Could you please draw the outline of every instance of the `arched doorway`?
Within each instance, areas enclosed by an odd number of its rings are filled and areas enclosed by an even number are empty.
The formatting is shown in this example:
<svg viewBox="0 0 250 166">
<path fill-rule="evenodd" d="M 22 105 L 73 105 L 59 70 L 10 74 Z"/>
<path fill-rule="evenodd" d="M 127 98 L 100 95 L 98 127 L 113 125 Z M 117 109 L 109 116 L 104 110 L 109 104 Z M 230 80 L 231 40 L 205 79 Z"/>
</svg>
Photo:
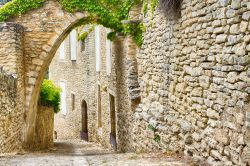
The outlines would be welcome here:
<svg viewBox="0 0 250 166">
<path fill-rule="evenodd" d="M 110 102 L 110 123 L 111 127 L 110 125 L 111 129 L 110 138 L 110 143 L 111 145 L 114 150 L 117 150 L 117 140 L 116 135 L 117 137 L 116 126 L 116 117 L 115 102 L 115 98 L 114 96 L 110 94 L 109 96 Z"/>
<path fill-rule="evenodd" d="M 87 104 L 85 100 L 83 100 L 82 103 L 82 109 L 81 107 L 82 111 L 81 109 L 82 113 L 82 125 L 81 138 L 86 141 L 88 141 L 88 115 L 87 111 L 88 112 L 87 108 Z"/>
</svg>

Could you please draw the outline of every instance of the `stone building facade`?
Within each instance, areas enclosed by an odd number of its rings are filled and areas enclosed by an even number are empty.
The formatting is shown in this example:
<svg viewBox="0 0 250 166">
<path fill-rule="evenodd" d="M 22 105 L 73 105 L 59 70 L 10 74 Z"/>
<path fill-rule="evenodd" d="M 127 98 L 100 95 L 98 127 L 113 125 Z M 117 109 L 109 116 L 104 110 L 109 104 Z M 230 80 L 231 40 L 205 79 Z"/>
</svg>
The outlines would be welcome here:
<svg viewBox="0 0 250 166">
<path fill-rule="evenodd" d="M 95 99 L 94 93 L 96 80 L 95 79 L 95 59 L 90 59 L 93 55 L 95 58 L 94 49 L 94 37 L 92 32 L 84 42 L 78 41 L 77 37 L 82 31 L 87 30 L 86 28 L 81 31 L 80 28 L 74 30 L 68 35 L 59 48 L 53 60 L 50 65 L 49 70 L 49 79 L 53 80 L 57 86 L 62 89 L 61 96 L 61 111 L 55 115 L 55 136 L 59 139 L 80 139 L 83 131 L 87 128 L 84 121 L 85 107 L 87 102 L 87 108 L 89 112 L 95 112 L 95 103 L 89 104 L 89 98 Z M 90 120 L 94 119 L 94 115 L 89 115 L 88 118 Z M 93 132 L 93 129 L 89 129 L 89 132 Z M 75 49 L 74 51 L 71 49 Z"/>
<path fill-rule="evenodd" d="M 128 93 L 127 78 L 128 77 L 126 55 L 126 48 L 124 48 L 126 41 L 124 37 L 119 37 L 113 42 L 107 40 L 107 35 L 110 31 L 104 27 L 96 26 L 94 31 L 90 33 L 84 42 L 77 41 L 77 57 L 72 61 L 72 38 L 71 40 L 72 33 L 66 38 L 58 50 L 55 57 L 52 62 L 49 69 L 49 78 L 52 80 L 65 91 L 65 99 L 63 93 L 61 93 L 61 111 L 55 117 L 55 126 L 56 138 L 61 139 L 80 138 L 91 141 L 98 141 L 106 147 L 121 150 L 131 150 L 132 142 L 132 119 L 133 121 L 132 103 Z M 79 28 L 74 31 L 78 34 L 82 32 L 88 30 L 88 28 L 83 29 Z M 62 81 L 66 85 L 61 86 Z M 86 139 L 86 133 L 88 138 Z"/>
<path fill-rule="evenodd" d="M 147 29 L 144 35 L 144 42 L 137 56 L 138 64 L 139 79 L 141 90 L 142 100 L 135 113 L 135 122 L 133 131 L 136 137 L 135 141 L 136 149 L 152 150 L 153 149 L 164 149 L 175 152 L 179 151 L 184 153 L 189 156 L 208 161 L 211 165 L 246 165 L 250 163 L 249 156 L 249 145 L 250 141 L 249 136 L 250 129 L 249 124 L 249 117 L 250 71 L 249 67 L 250 57 L 249 46 L 250 22 L 250 4 L 248 0 L 215 1 L 183 0 L 181 11 L 181 18 L 174 20 L 168 20 L 163 11 L 157 8 L 153 16 L 148 12 L 143 19 Z"/>
</svg>

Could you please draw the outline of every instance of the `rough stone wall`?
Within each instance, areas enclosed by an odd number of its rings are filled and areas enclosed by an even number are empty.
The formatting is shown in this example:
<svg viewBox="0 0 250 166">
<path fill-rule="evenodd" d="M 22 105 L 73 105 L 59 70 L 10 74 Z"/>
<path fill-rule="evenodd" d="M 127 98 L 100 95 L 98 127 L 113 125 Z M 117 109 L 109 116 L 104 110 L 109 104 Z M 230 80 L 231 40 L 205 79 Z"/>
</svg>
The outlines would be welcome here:
<svg viewBox="0 0 250 166">
<path fill-rule="evenodd" d="M 64 115 L 60 112 L 55 115 L 55 130 L 57 134 L 57 139 L 72 139 L 81 138 L 82 124 L 82 103 L 84 99 L 87 103 L 89 128 L 89 139 L 93 141 L 95 138 L 96 126 L 96 122 L 95 113 L 96 109 L 95 90 L 96 86 L 95 65 L 94 42 L 94 36 L 92 32 L 85 40 L 85 50 L 81 51 L 80 48 L 80 41 L 78 44 L 78 52 L 76 61 L 71 61 L 70 48 L 70 44 L 69 35 L 65 40 L 65 59 L 59 59 L 59 50 L 56 54 L 50 66 L 49 71 L 50 79 L 54 81 L 58 87 L 60 85 L 60 81 L 64 81 L 66 84 L 66 99 L 67 113 L 68 114 Z M 73 111 L 72 104 L 72 93 L 75 94 L 75 108 Z"/>
<path fill-rule="evenodd" d="M 135 114 L 136 120 L 134 131 L 135 137 L 135 144 L 138 149 L 152 150 L 153 149 L 165 149 L 171 151 L 183 151 L 188 155 L 206 160 L 213 165 L 243 165 L 249 162 L 249 114 L 249 95 L 250 91 L 249 54 L 249 35 L 250 5 L 247 0 L 238 1 L 234 0 L 230 1 L 217 1 L 213 0 L 205 1 L 196 1 L 183 0 L 181 15 L 180 19 L 173 21 L 168 21 L 161 11 L 157 8 L 151 24 L 150 15 L 148 13 L 144 19 L 147 29 L 144 35 L 144 43 L 141 49 L 138 57 L 139 71 L 139 77 L 142 95 L 142 101 Z M 148 128 L 149 123 L 156 127 L 156 134 Z M 160 142 L 154 141 L 154 138 L 159 138 L 160 135 Z"/>
<path fill-rule="evenodd" d="M 18 104 L 17 95 L 17 79 L 12 76 L 7 74 L 0 69 L 0 123 L 0 153 L 11 153 L 20 151 L 22 148 L 22 127 L 24 122 L 24 118 L 23 113 Z"/>
<path fill-rule="evenodd" d="M 83 76 L 84 84 L 80 85 L 83 87 L 83 94 L 81 97 L 81 101 L 85 100 L 87 104 L 88 122 L 88 131 L 89 141 L 97 141 L 97 100 L 96 96 L 97 92 L 97 81 L 96 68 L 95 47 L 95 43 L 94 32 L 90 33 L 85 41 L 86 47 L 85 46 L 85 51 L 81 53 L 82 58 L 83 56 L 84 64 L 84 72 Z"/>
<path fill-rule="evenodd" d="M 115 83 L 116 93 L 116 99 L 117 125 L 117 135 L 118 151 L 133 151 L 133 141 L 132 139 L 133 133 L 132 134 L 133 124 L 134 117 L 133 116 L 135 103 L 131 100 L 131 94 L 129 90 L 128 78 L 131 74 L 129 70 L 128 69 L 128 58 L 127 54 L 128 54 L 127 42 L 128 42 L 126 38 L 122 37 L 118 37 L 113 43 L 113 51 L 112 49 L 113 57 L 113 73 L 117 76 L 113 79 L 117 81 Z M 135 99 L 138 97 L 138 93 L 135 92 L 132 98 Z M 136 56 L 136 49 L 134 53 Z M 133 76 L 135 76 L 134 74 L 133 72 Z"/>
<path fill-rule="evenodd" d="M 39 95 L 40 87 L 45 74 L 51 61 L 55 54 L 57 49 L 61 43 L 77 22 L 86 17 L 87 15 L 83 13 L 69 13 L 63 10 L 61 6 L 58 1 L 54 0 L 47 0 L 42 7 L 28 12 L 22 15 L 21 17 L 17 16 L 8 19 L 8 22 L 14 22 L 23 26 L 24 27 L 23 38 L 23 50 L 24 54 L 25 74 L 25 99 L 26 121 L 25 129 L 24 131 L 25 135 L 24 139 L 27 144 L 33 144 L 34 139 L 36 114 L 37 110 L 37 103 Z M 0 49 L 0 56 L 4 50 Z M 8 50 L 12 47 L 8 46 Z"/>
<path fill-rule="evenodd" d="M 18 104 L 22 112 L 24 111 L 25 95 L 25 82 L 24 78 L 25 72 L 23 53 L 23 28 L 21 25 L 13 23 L 0 23 L 0 46 L 1 44 L 0 51 L 0 62 L 1 66 L 0 67 L 8 74 L 10 74 L 17 78 L 17 87 L 18 89 L 17 94 Z"/>
<path fill-rule="evenodd" d="M 133 119 L 132 104 L 129 93 L 128 88 L 128 75 L 129 75 L 127 63 L 127 55 L 126 38 L 119 36 L 116 40 L 112 42 L 111 54 L 111 74 L 107 76 L 106 67 L 106 59 L 107 57 L 106 52 L 107 32 L 105 28 L 101 28 L 101 39 L 102 47 L 101 70 L 97 74 L 98 78 L 97 79 L 99 84 L 101 88 L 101 107 L 102 127 L 98 129 L 98 139 L 105 147 L 112 148 L 110 142 L 111 125 L 110 100 L 110 95 L 114 96 L 115 100 L 115 106 L 116 121 L 115 123 L 116 127 L 116 131 L 117 151 L 132 151 L 132 132 Z M 98 97 L 96 90 L 96 101 Z"/>
<path fill-rule="evenodd" d="M 54 123 L 54 109 L 50 107 L 40 105 L 39 104 L 38 109 L 36 124 L 36 145 L 34 146 L 37 150 L 40 149 L 47 149 L 53 147 L 53 143 Z"/>
<path fill-rule="evenodd" d="M 23 141 L 23 125 L 25 116 L 24 115 L 25 89 L 24 75 L 23 54 L 23 27 L 17 24 L 11 23 L 0 23 L 0 58 L 1 90 L 1 97 L 0 112 L 1 122 L 0 131 L 1 129 L 0 144 L 1 144 L 0 153 L 9 153 L 20 150 L 22 146 L 21 144 Z"/>
</svg>

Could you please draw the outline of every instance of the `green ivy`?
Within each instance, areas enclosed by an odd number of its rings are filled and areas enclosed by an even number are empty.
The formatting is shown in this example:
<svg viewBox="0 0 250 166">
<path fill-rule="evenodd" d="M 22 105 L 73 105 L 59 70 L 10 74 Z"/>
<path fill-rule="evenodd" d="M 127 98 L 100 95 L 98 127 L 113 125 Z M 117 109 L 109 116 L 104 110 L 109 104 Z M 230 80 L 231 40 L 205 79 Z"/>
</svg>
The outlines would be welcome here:
<svg viewBox="0 0 250 166">
<path fill-rule="evenodd" d="M 144 25 L 142 24 L 144 23 L 135 23 L 133 24 L 128 24 L 124 25 L 124 31 L 122 31 L 126 34 L 124 35 L 131 35 L 138 46 L 141 46 L 143 43 L 143 31 L 144 33 L 146 29 Z"/>
<path fill-rule="evenodd" d="M 144 2 L 148 3 L 148 0 L 59 0 L 59 1 L 67 12 L 86 11 L 90 14 L 89 18 L 81 20 L 76 26 L 87 24 L 98 24 L 102 25 L 107 28 L 111 29 L 113 33 L 109 35 L 110 38 L 114 38 L 114 34 L 118 33 L 122 33 L 133 37 L 138 46 L 142 45 L 143 41 L 143 37 L 142 35 L 143 31 L 142 24 L 130 25 L 123 25 L 121 20 L 129 20 L 129 12 L 132 6 Z M 46 0 L 13 0 L 0 8 L 0 22 L 6 21 L 9 17 L 22 14 L 32 9 L 40 7 Z M 158 0 L 151 0 L 151 9 L 150 7 L 151 12 L 154 10 L 157 4 Z M 85 33 L 82 37 L 86 38 Z"/>
<path fill-rule="evenodd" d="M 45 0 L 13 0 L 9 2 L 2 7 L 0 9 L 0 22 L 6 21 L 10 16 L 13 16 L 22 14 L 32 9 L 35 9 L 41 6 L 42 6 L 43 2 L 45 2 Z"/>
<path fill-rule="evenodd" d="M 151 0 L 150 9 L 150 10 L 152 14 L 153 15 L 155 11 L 156 7 L 158 3 L 158 0 Z"/>
<path fill-rule="evenodd" d="M 92 32 L 93 31 L 95 26 L 94 25 L 92 26 L 86 31 L 82 33 L 78 36 L 78 40 L 85 41 L 86 37 L 87 39 L 88 34 Z"/>
<path fill-rule="evenodd" d="M 110 32 L 109 34 L 108 32 L 107 38 L 112 41 L 116 38 L 116 32 Z"/>
<path fill-rule="evenodd" d="M 53 81 L 45 79 L 44 79 L 42 84 L 41 89 L 39 101 L 42 105 L 52 107 L 54 108 L 54 112 L 57 113 L 60 111 L 60 95 L 61 89 L 55 86 L 53 82 Z"/>
</svg>

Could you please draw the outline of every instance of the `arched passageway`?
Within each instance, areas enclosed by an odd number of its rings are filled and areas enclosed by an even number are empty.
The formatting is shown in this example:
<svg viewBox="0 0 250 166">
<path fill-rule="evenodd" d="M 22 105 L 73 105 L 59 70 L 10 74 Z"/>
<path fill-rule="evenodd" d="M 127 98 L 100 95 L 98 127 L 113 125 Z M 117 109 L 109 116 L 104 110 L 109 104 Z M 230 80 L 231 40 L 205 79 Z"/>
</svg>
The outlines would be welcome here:
<svg viewBox="0 0 250 166">
<path fill-rule="evenodd" d="M 85 19 L 88 15 L 84 13 L 69 13 L 62 9 L 62 7 L 58 1 L 52 0 L 48 0 L 38 9 L 32 10 L 24 14 L 20 17 L 16 16 L 7 21 L 12 23 L 0 23 L 0 29 L 5 29 L 4 33 L 6 33 L 7 40 L 13 40 L 13 34 L 16 38 L 16 46 L 13 46 L 5 45 L 6 48 L 0 50 L 0 54 L 7 57 L 7 53 L 4 49 L 14 49 L 18 54 L 11 56 L 8 63 L 0 61 L 3 65 L 3 69 L 9 73 L 17 75 L 18 81 L 18 86 L 19 92 L 18 96 L 20 105 L 25 112 L 25 120 L 26 124 L 23 128 L 23 140 L 27 146 L 32 146 L 35 138 L 35 129 L 37 109 L 37 103 L 39 96 L 40 87 L 45 74 L 57 50 L 64 39 L 79 22 Z"/>
<path fill-rule="evenodd" d="M 82 103 L 82 127 L 81 138 L 86 141 L 88 141 L 88 111 L 87 104 L 85 100 L 83 100 Z"/>
</svg>

